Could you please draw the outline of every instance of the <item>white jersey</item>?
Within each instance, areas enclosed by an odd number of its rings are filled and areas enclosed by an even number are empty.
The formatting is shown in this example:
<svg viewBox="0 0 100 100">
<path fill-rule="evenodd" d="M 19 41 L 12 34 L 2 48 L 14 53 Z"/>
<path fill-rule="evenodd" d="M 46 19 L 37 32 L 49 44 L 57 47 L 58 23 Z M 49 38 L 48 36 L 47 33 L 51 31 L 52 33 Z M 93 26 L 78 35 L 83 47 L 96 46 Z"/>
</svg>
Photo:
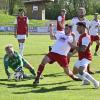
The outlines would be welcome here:
<svg viewBox="0 0 100 100">
<path fill-rule="evenodd" d="M 98 35 L 98 33 L 100 25 L 100 21 L 98 20 L 99 21 L 93 20 L 92 20 L 90 24 L 90 27 L 89 34 L 94 36 Z"/>
<path fill-rule="evenodd" d="M 89 20 L 86 19 L 86 18 L 82 21 L 80 21 L 78 17 L 74 17 L 72 20 L 71 25 L 72 23 L 72 32 L 75 33 L 75 38 L 77 42 L 78 40 L 80 35 L 77 30 L 77 23 L 80 22 L 84 22 L 85 23 L 87 28 L 89 28 L 90 24 Z"/>
<path fill-rule="evenodd" d="M 58 54 L 67 56 L 67 55 L 69 52 L 71 48 L 69 44 L 68 43 L 68 42 L 72 43 L 73 41 L 73 36 L 69 35 L 71 36 L 69 36 L 62 34 L 61 35 L 57 34 L 56 35 L 56 39 L 57 39 L 55 43 L 52 48 L 51 52 L 57 53 Z"/>
</svg>

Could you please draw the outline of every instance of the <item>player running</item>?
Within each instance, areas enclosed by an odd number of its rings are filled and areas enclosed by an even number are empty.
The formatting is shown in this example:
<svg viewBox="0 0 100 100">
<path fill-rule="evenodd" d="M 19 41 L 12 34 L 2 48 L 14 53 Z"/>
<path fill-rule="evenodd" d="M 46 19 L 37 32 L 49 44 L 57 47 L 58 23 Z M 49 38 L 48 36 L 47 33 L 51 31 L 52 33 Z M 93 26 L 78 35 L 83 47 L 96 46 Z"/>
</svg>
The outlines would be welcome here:
<svg viewBox="0 0 100 100">
<path fill-rule="evenodd" d="M 36 85 L 39 83 L 39 78 L 43 71 L 47 63 L 52 64 L 55 62 L 57 62 L 63 69 L 66 74 L 74 80 L 78 80 L 79 79 L 75 76 L 74 76 L 72 72 L 68 66 L 69 66 L 68 63 L 67 55 L 71 47 L 69 47 L 71 46 L 67 43 L 70 42 L 74 44 L 75 42 L 74 35 L 70 34 L 72 33 L 72 27 L 68 25 L 65 25 L 65 34 L 60 34 L 62 35 L 57 34 L 53 34 L 51 31 L 50 35 L 51 39 L 56 39 L 56 41 L 52 48 L 51 52 L 48 53 L 43 59 L 41 63 L 38 68 L 37 75 L 35 81 L 34 80 L 33 84 Z"/>
<path fill-rule="evenodd" d="M 89 34 L 91 35 L 92 42 L 96 42 L 96 46 L 94 56 L 97 56 L 97 53 L 99 49 L 100 41 L 99 42 L 100 38 L 98 33 L 100 25 L 100 21 L 98 19 L 98 13 L 95 13 L 94 15 L 94 19 L 91 21 L 90 26 Z"/>
<path fill-rule="evenodd" d="M 84 22 L 85 23 L 87 28 L 86 29 L 87 33 L 89 31 L 89 27 L 90 23 L 89 20 L 88 20 L 85 18 L 86 12 L 85 8 L 81 7 L 78 9 L 78 16 L 73 18 L 72 21 L 72 28 L 73 26 L 72 32 L 75 33 L 75 39 L 77 43 L 80 35 L 78 31 L 77 30 L 77 23 L 80 22 Z M 93 74 L 95 73 L 91 71 L 90 68 L 90 63 L 87 68 L 87 72 L 91 73 L 89 74 Z M 78 70 L 74 68 L 73 72 L 76 73 L 75 71 Z M 72 50 L 71 50 L 71 52 L 76 52 Z"/>
<path fill-rule="evenodd" d="M 85 23 L 80 22 L 78 23 L 77 24 L 77 29 L 80 34 L 80 36 L 78 42 L 78 46 L 73 46 L 73 44 L 69 43 L 71 47 L 76 49 L 78 52 L 78 59 L 75 64 L 74 67 L 76 67 L 78 70 L 78 74 L 79 72 L 78 77 L 84 81 L 85 83 L 87 80 L 88 84 L 91 80 L 92 84 L 93 82 L 94 88 L 99 88 L 100 83 L 98 82 L 100 81 L 95 80 L 87 71 L 86 73 L 86 69 L 88 65 L 88 63 L 89 65 L 92 59 L 92 55 L 90 51 L 91 39 L 90 35 L 84 30 L 86 30 L 86 26 Z"/>
<path fill-rule="evenodd" d="M 61 9 L 60 14 L 57 18 L 57 29 L 56 33 L 59 34 L 63 34 L 61 33 L 65 34 L 64 30 L 65 26 L 65 20 L 66 10 L 65 9 Z M 53 29 L 53 24 L 50 24 L 50 29 Z M 53 46 L 49 46 L 49 51 L 51 51 L 52 47 Z"/>
</svg>

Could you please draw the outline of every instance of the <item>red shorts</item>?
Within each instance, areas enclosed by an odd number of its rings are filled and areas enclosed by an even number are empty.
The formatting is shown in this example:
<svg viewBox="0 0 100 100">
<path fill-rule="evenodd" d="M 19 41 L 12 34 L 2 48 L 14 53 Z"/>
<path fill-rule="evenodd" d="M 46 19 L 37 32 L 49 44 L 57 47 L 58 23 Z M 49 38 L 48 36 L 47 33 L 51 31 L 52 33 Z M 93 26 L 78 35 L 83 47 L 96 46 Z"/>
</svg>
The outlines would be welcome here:
<svg viewBox="0 0 100 100">
<path fill-rule="evenodd" d="M 95 36 L 91 35 L 91 39 L 92 43 L 94 41 L 100 40 L 99 36 Z"/>
<path fill-rule="evenodd" d="M 51 52 L 46 55 L 50 58 L 51 61 L 50 64 L 55 63 L 53 62 L 57 62 L 60 66 L 64 68 L 68 67 L 68 61 L 67 56 L 65 56 L 55 53 Z"/>
</svg>

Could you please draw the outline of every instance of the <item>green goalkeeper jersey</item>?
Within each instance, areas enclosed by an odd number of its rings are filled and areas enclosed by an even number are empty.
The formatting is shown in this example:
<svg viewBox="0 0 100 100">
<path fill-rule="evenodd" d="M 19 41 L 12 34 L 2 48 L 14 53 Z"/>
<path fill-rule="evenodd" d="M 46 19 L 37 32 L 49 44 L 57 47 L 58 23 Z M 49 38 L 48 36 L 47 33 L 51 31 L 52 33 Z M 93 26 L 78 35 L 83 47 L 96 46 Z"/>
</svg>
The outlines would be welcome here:
<svg viewBox="0 0 100 100">
<path fill-rule="evenodd" d="M 18 67 L 23 67 L 23 65 L 26 61 L 23 59 L 21 55 L 16 52 L 15 51 L 13 57 L 10 57 L 6 54 L 4 57 L 4 65 L 6 74 L 9 76 L 10 74 L 8 70 L 9 66 L 14 72 Z"/>
</svg>

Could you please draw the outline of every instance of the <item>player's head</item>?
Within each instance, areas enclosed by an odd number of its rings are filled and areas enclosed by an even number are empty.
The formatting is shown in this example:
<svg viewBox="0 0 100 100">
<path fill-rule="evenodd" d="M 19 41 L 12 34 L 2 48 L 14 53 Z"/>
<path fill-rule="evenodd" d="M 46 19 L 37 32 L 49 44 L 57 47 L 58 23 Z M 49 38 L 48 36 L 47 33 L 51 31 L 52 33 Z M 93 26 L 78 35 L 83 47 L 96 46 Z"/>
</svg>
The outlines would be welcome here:
<svg viewBox="0 0 100 100">
<path fill-rule="evenodd" d="M 71 34 L 72 32 L 72 26 L 67 24 L 65 26 L 65 34 Z"/>
<path fill-rule="evenodd" d="M 81 7 L 78 9 L 78 16 L 81 18 L 85 16 L 86 12 L 85 8 Z"/>
<path fill-rule="evenodd" d="M 8 44 L 5 48 L 6 54 L 10 57 L 12 57 L 14 53 L 13 45 L 12 44 Z"/>
<path fill-rule="evenodd" d="M 20 8 L 18 11 L 19 16 L 24 16 L 25 12 L 24 9 Z"/>
<path fill-rule="evenodd" d="M 77 30 L 79 33 L 80 34 L 84 33 L 86 28 L 86 24 L 83 22 L 78 22 L 77 25 Z"/>
<path fill-rule="evenodd" d="M 66 10 L 65 9 L 61 9 L 61 14 L 63 17 L 66 13 Z"/>
<path fill-rule="evenodd" d="M 97 20 L 98 18 L 99 13 L 98 15 L 98 13 L 94 13 L 94 19 Z"/>
</svg>

